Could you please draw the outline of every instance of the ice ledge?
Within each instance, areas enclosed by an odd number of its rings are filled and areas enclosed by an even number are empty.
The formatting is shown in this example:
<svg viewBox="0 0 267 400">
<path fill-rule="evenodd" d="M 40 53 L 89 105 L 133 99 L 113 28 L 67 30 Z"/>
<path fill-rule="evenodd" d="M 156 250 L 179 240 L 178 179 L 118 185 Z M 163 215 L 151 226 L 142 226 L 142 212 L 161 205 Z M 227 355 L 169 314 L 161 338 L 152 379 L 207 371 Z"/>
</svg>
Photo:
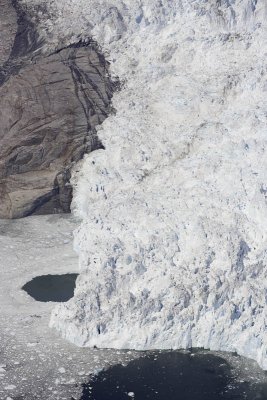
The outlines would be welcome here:
<svg viewBox="0 0 267 400">
<path fill-rule="evenodd" d="M 127 81 L 122 91 L 113 98 L 117 114 L 108 118 L 98 133 L 106 149 L 87 156 L 73 180 L 75 187 L 74 209 L 84 220 L 76 234 L 76 248 L 79 253 L 81 273 L 74 298 L 69 303 L 56 307 L 51 318 L 51 326 L 59 330 L 64 337 L 80 346 L 90 346 L 139 349 L 203 347 L 218 350 L 236 351 L 240 354 L 254 359 L 267 370 L 266 300 L 267 264 L 266 149 L 266 64 L 266 30 L 263 25 L 266 9 L 263 0 L 256 3 L 235 1 L 222 3 L 220 11 L 192 1 L 178 2 L 162 1 L 163 8 L 155 1 L 131 2 L 116 1 L 116 11 L 106 13 L 107 4 L 103 2 L 90 13 L 95 37 L 109 51 L 114 74 Z M 76 14 L 75 3 L 71 3 Z"/>
</svg>

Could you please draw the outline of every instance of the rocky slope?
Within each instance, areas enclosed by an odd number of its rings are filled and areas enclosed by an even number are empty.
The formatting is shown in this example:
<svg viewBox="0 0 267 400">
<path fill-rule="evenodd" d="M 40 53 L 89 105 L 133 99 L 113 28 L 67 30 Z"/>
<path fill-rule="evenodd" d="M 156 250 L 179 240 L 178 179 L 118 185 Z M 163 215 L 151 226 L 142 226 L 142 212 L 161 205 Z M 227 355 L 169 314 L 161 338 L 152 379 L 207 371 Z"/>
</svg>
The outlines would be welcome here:
<svg viewBox="0 0 267 400">
<path fill-rule="evenodd" d="M 6 36 L 14 26 L 14 10 L 10 14 L 11 6 L 6 0 L 3 5 L 5 10 L 6 23 L 1 26 L 1 43 L 7 44 L 0 53 L 3 66 L 0 70 L 0 218 L 15 218 L 37 213 L 68 212 L 72 197 L 72 190 L 69 183 L 71 166 L 82 158 L 83 154 L 101 146 L 96 136 L 95 127 L 105 119 L 110 111 L 110 101 L 114 87 L 108 74 L 108 65 L 95 44 L 77 41 L 66 47 L 45 49 L 45 40 L 36 32 L 35 25 L 19 4 L 14 2 L 18 16 L 18 29 L 8 59 L 7 55 L 10 48 L 10 42 L 6 41 Z"/>
<path fill-rule="evenodd" d="M 0 18 L 1 36 L 0 45 L 0 65 L 2 65 L 9 57 L 13 44 L 16 35 L 17 27 L 17 17 L 16 12 L 12 4 L 11 0 L 0 0 L 0 5 L 1 9 Z"/>
</svg>

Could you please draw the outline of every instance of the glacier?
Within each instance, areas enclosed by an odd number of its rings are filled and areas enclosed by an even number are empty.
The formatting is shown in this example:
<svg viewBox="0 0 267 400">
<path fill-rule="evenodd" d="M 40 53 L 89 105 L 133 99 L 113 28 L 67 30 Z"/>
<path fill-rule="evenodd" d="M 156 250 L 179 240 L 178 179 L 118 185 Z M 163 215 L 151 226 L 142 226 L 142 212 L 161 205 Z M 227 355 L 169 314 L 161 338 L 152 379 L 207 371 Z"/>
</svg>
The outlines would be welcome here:
<svg viewBox="0 0 267 400">
<path fill-rule="evenodd" d="M 94 346 L 106 348 L 159 349 L 198 347 L 214 350 L 233 351 L 256 360 L 263 369 L 267 369 L 266 307 L 267 297 L 267 179 L 267 127 L 267 28 L 267 5 L 265 0 L 71 0 L 48 0 L 45 7 L 35 12 L 40 0 L 20 0 L 37 16 L 40 32 L 52 46 L 92 38 L 97 42 L 110 62 L 112 75 L 120 79 L 122 89 L 114 95 L 113 106 L 116 111 L 98 129 L 98 134 L 105 148 L 86 155 L 73 172 L 72 182 L 74 189 L 73 211 L 82 221 L 75 234 L 75 248 L 79 255 L 80 272 L 74 298 L 67 303 L 56 306 L 51 317 L 50 326 L 57 329 L 65 338 L 80 346 Z"/>
</svg>

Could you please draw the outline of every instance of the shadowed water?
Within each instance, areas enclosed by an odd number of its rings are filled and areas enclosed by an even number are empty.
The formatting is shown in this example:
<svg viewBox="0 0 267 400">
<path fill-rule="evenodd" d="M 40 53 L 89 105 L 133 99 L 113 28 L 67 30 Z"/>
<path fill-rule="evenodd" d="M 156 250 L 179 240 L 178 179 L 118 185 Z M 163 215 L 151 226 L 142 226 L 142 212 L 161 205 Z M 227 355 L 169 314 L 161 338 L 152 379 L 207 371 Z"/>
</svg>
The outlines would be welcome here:
<svg viewBox="0 0 267 400">
<path fill-rule="evenodd" d="M 80 400 L 143 400 L 147 399 L 154 400 L 247 400 L 267 400 L 267 384 L 258 385 L 238 378 L 237 377 L 231 367 L 223 358 L 207 353 L 201 353 L 201 351 L 194 351 L 190 353 L 186 353 L 177 351 L 167 351 L 165 352 L 148 352 L 142 357 L 129 363 L 126 367 L 118 365 L 100 373 L 88 384 L 83 386 L 83 394 Z"/>
<path fill-rule="evenodd" d="M 75 285 L 78 274 L 66 274 L 64 275 L 45 275 L 36 277 L 24 285 L 22 288 L 25 291 L 32 297 L 36 300 L 42 302 L 50 302 L 48 301 L 57 302 L 65 302 L 72 298 L 74 294 Z"/>
</svg>

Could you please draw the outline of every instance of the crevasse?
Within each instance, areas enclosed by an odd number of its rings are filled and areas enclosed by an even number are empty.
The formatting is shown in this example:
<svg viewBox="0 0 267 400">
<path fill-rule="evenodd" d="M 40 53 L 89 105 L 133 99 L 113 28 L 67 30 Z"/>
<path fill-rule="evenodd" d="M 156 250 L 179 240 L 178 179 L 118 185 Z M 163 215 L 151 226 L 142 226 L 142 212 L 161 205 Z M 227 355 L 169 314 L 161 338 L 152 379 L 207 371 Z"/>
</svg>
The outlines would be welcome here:
<svg viewBox="0 0 267 400">
<path fill-rule="evenodd" d="M 113 73 L 123 82 L 121 91 L 115 94 L 113 103 L 116 110 L 97 131 L 106 149 L 86 155 L 73 178 L 75 193 L 72 210 L 83 219 L 76 234 L 75 246 L 79 254 L 81 272 L 73 300 L 55 307 L 50 325 L 59 330 L 64 337 L 80 346 L 90 346 L 141 349 L 203 347 L 215 350 L 235 351 L 256 360 L 267 370 L 266 333 L 267 194 L 266 119 L 267 102 L 266 25 L 267 8 L 264 0 L 200 1 L 135 0 L 67 1 L 48 1 L 55 19 L 53 27 L 43 24 L 42 29 L 54 38 L 65 32 L 70 42 L 75 35 L 93 36 L 109 56 Z"/>
</svg>

